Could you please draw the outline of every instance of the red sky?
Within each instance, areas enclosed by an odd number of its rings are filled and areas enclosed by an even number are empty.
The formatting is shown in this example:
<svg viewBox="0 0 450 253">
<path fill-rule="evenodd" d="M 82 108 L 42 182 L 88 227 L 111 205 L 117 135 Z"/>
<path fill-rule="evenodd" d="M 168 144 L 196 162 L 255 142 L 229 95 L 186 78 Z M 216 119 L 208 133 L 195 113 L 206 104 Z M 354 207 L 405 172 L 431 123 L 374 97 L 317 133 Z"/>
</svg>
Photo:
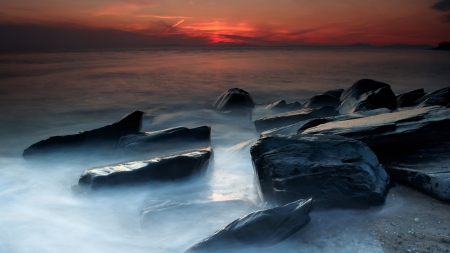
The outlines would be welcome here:
<svg viewBox="0 0 450 253">
<path fill-rule="evenodd" d="M 71 0 L 0 0 L 0 23 L 51 26 L 68 29 L 78 28 L 89 29 L 112 29 L 158 37 L 172 37 L 180 39 L 198 39 L 210 44 L 229 42 L 264 45 L 309 44 L 342 44 L 367 43 L 375 45 L 402 44 L 430 44 L 435 45 L 441 41 L 450 40 L 450 0 L 340 0 L 221 0 Z"/>
</svg>

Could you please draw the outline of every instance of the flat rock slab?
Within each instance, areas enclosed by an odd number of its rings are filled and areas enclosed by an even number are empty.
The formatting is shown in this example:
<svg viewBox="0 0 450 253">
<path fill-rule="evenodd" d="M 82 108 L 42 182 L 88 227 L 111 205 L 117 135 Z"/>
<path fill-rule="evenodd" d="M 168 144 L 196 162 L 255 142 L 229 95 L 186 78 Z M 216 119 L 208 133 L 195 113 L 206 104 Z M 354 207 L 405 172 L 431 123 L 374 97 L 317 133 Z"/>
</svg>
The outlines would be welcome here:
<svg viewBox="0 0 450 253">
<path fill-rule="evenodd" d="M 268 130 L 261 133 L 261 137 L 265 136 L 284 135 L 291 135 L 303 132 L 304 130 L 323 124 L 331 122 L 348 120 L 367 117 L 391 112 L 391 110 L 384 108 L 372 110 L 367 111 L 363 111 L 349 114 L 340 115 L 332 117 L 311 119 L 299 122 L 294 124 L 279 128 L 273 129 Z"/>
<path fill-rule="evenodd" d="M 407 110 L 350 120 L 333 122 L 322 124 L 305 130 L 301 134 L 326 134 L 339 135 L 359 140 L 367 144 L 379 157 L 383 163 L 398 156 L 402 153 L 427 143 L 440 142 L 450 140 L 450 109 L 446 107 L 436 106 Z"/>
<path fill-rule="evenodd" d="M 359 141 L 339 136 L 323 135 L 296 135 L 292 136 L 274 136 L 260 138 L 251 148 L 251 154 L 256 176 L 258 180 L 263 200 L 273 204 L 285 204 L 300 199 L 313 197 L 319 206 L 326 208 L 333 207 L 367 207 L 382 204 L 388 189 L 390 179 L 375 155 L 366 144 Z"/>
<path fill-rule="evenodd" d="M 148 156 L 156 153 L 180 151 L 210 146 L 211 128 L 210 126 L 202 126 L 194 128 L 180 127 L 171 128 L 157 131 L 135 134 L 122 137 L 119 142 L 116 155 L 119 157 L 137 157 Z"/>
<path fill-rule="evenodd" d="M 289 125 L 303 121 L 308 119 L 328 117 L 337 115 L 338 113 L 334 107 L 330 106 L 326 106 L 316 109 L 305 109 L 284 113 L 262 118 L 254 121 L 254 126 L 255 124 L 256 131 L 260 133 L 267 130 L 281 127 Z"/>
<path fill-rule="evenodd" d="M 223 250 L 228 252 L 232 252 L 241 246 L 246 245 L 253 245 L 259 247 L 275 245 L 288 238 L 297 232 L 310 222 L 310 218 L 309 214 L 312 209 L 313 203 L 313 199 L 307 200 L 300 200 L 286 205 L 254 212 L 235 220 L 226 226 L 189 248 L 186 252 L 213 252 Z"/>
<path fill-rule="evenodd" d="M 91 156 L 112 156 L 117 146 L 117 143 L 121 137 L 131 134 L 139 133 L 141 129 L 143 113 L 142 111 L 136 111 L 127 115 L 119 121 L 110 125 L 106 126 L 100 128 L 71 135 L 59 136 L 54 136 L 36 143 L 32 145 L 23 152 L 23 157 L 28 160 L 33 159 L 39 159 L 51 157 L 58 159 L 63 159 L 70 155 L 77 157 L 81 157 L 84 159 Z"/>
<path fill-rule="evenodd" d="M 164 156 L 146 160 L 130 162 L 107 166 L 91 168 L 83 172 L 78 183 L 79 188 L 92 190 L 107 187 L 122 185 L 134 185 L 154 181 L 168 181 L 187 178 L 193 176 L 200 176 L 205 175 L 209 164 L 210 158 L 212 158 L 213 152 L 211 148 L 204 148 L 190 151 L 183 153 Z"/>
<path fill-rule="evenodd" d="M 445 143 L 443 144 L 425 147 L 420 148 L 405 156 L 385 165 L 386 170 L 391 176 L 393 180 L 409 183 L 421 189 L 430 195 L 439 199 L 449 202 L 450 200 L 450 143 Z"/>
</svg>

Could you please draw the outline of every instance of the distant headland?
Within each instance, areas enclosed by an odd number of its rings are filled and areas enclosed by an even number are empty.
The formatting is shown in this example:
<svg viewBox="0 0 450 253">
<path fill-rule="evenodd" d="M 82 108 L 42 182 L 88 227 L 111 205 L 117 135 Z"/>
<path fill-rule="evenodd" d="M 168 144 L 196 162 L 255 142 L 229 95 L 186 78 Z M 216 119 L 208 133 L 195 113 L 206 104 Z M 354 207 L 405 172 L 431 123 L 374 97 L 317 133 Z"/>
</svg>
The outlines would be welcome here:
<svg viewBox="0 0 450 253">
<path fill-rule="evenodd" d="M 440 43 L 439 43 L 437 48 L 433 48 L 433 50 L 450 50 L 450 42 L 442 42 Z"/>
</svg>

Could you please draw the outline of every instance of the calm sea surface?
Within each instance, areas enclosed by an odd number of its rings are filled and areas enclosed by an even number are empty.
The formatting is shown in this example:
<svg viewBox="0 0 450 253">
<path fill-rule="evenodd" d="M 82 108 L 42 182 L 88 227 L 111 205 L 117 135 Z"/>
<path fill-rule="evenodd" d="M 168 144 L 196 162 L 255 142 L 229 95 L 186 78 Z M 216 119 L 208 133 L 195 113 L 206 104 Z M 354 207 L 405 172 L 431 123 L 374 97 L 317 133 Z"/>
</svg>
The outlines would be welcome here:
<svg viewBox="0 0 450 253">
<path fill-rule="evenodd" d="M 49 162 L 43 165 L 36 165 L 25 162 L 21 156 L 23 150 L 33 143 L 53 135 L 68 134 L 91 129 L 115 122 L 127 113 L 140 109 L 156 115 L 154 122 L 144 121 L 144 130 L 154 130 L 177 126 L 212 125 L 213 143 L 216 153 L 216 166 L 207 182 L 210 190 L 204 194 L 206 199 L 237 198 L 259 204 L 253 186 L 253 169 L 248 157 L 231 157 L 224 150 L 234 144 L 256 137 L 251 124 L 233 124 L 210 110 L 210 106 L 220 94 L 230 88 L 239 87 L 249 92 L 257 104 L 266 104 L 282 99 L 303 102 L 311 96 L 336 88 L 347 88 L 359 79 L 370 78 L 390 84 L 396 94 L 421 87 L 430 92 L 450 85 L 450 52 L 421 50 L 341 49 L 293 49 L 241 48 L 227 49 L 175 48 L 146 50 L 66 52 L 1 53 L 0 61 L 0 204 L 0 252 L 178 252 L 241 215 L 238 210 L 223 210 L 225 218 L 210 228 L 202 224 L 202 218 L 198 217 L 199 228 L 190 233 L 175 226 L 184 218 L 168 213 L 165 222 L 155 223 L 156 230 L 143 230 L 140 226 L 140 213 L 146 200 L 153 198 L 170 198 L 181 195 L 178 185 L 167 185 L 111 192 L 100 196 L 81 198 L 71 193 L 70 187 L 87 167 Z M 382 252 L 381 246 L 360 244 L 354 252 Z M 294 245 L 277 246 L 287 251 L 298 246 L 294 239 Z M 314 248 L 305 248 L 306 252 L 327 251 Z M 190 202 L 194 197 L 186 195 L 185 200 Z M 336 248 L 330 247 L 328 252 L 335 252 Z M 348 248 L 343 247 L 341 252 L 348 252 Z"/>
</svg>

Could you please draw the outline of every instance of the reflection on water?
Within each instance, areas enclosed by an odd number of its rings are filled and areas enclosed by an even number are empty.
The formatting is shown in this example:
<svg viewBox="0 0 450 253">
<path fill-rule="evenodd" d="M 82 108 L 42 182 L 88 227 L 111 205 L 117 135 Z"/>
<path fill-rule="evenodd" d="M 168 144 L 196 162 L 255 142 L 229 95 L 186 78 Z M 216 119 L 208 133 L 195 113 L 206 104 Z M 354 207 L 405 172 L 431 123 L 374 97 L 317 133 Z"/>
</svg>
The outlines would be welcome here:
<svg viewBox="0 0 450 253">
<path fill-rule="evenodd" d="M 192 201 L 225 201 L 240 199 L 257 209 L 262 207 L 253 183 L 253 169 L 247 153 L 226 151 L 231 146 L 258 137 L 251 122 L 234 120 L 211 111 L 209 107 L 222 92 L 233 87 L 240 87 L 251 93 L 256 103 L 268 103 L 283 99 L 302 102 L 312 95 L 336 88 L 346 88 L 360 78 L 371 78 L 390 83 L 395 93 L 422 87 L 428 91 L 448 86 L 450 59 L 444 52 L 424 51 L 299 50 L 236 49 L 232 50 L 194 50 L 173 48 L 169 50 L 61 53 L 0 54 L 0 134 L 2 141 L 0 148 L 0 202 L 0 252 L 179 252 L 220 227 L 206 226 L 205 220 L 223 216 L 222 225 L 242 215 L 242 209 L 226 205 L 202 217 L 192 218 L 183 229 L 176 226 L 186 218 L 171 212 L 164 213 L 153 225 L 156 230 L 141 230 L 141 211 L 149 199 L 165 199 L 182 203 Z M 31 144 L 54 135 L 74 133 L 103 126 L 118 120 L 125 114 L 138 109 L 147 110 L 158 117 L 144 119 L 144 131 L 180 126 L 193 127 L 204 125 L 212 125 L 212 142 L 215 152 L 214 165 L 205 181 L 168 184 L 155 183 L 141 187 L 121 188 L 83 197 L 71 193 L 71 185 L 77 182 L 81 173 L 92 165 L 49 161 L 39 165 L 28 163 L 21 158 L 22 151 Z M 324 248 L 306 246 L 298 239 L 267 249 L 248 249 L 249 251 L 270 252 L 281 250 L 288 252 L 319 252 Z M 358 250 L 381 252 L 380 244 L 361 244 Z M 109 161 L 97 161 L 101 166 Z M 370 234 L 360 236 L 370 239 Z M 331 247 L 329 253 L 338 250 Z"/>
</svg>

